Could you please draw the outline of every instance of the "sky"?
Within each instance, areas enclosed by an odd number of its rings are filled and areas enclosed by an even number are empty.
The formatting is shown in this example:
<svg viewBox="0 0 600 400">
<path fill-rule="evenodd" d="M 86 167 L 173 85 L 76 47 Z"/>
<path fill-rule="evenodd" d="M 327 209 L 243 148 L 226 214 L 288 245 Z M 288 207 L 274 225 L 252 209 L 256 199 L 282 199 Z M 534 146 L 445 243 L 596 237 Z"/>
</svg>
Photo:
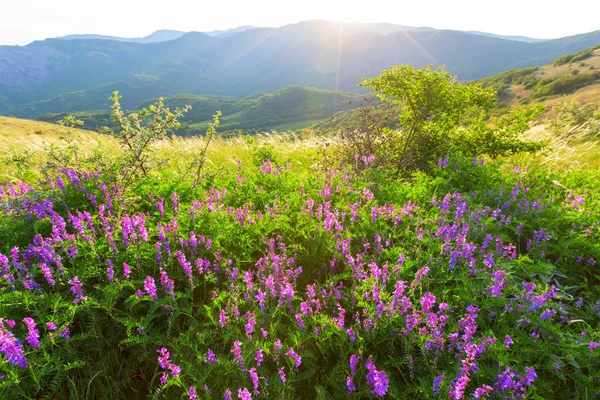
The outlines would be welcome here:
<svg viewBox="0 0 600 400">
<path fill-rule="evenodd" d="M 158 29 L 174 29 L 184 31 L 209 31 L 247 25 L 275 27 L 310 19 L 325 19 L 349 22 L 386 22 L 412 26 L 427 26 L 440 29 L 473 30 L 505 35 L 519 35 L 540 38 L 556 38 L 600 29 L 600 0 L 570 0 L 566 2 L 555 0 L 426 0 L 422 1 L 384 0 L 335 0 L 302 0 L 298 1 L 280 0 L 172 0 L 163 2 L 144 0 L 0 0 L 0 45 L 25 45 L 35 40 L 72 34 L 99 34 L 126 37 L 139 37 L 148 35 Z"/>
</svg>

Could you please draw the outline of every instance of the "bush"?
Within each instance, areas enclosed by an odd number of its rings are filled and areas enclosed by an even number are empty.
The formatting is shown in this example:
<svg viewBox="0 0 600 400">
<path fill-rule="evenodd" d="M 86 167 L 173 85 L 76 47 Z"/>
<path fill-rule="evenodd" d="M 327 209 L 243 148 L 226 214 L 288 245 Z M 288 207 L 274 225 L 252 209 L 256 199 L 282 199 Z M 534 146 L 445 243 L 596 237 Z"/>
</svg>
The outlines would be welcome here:
<svg viewBox="0 0 600 400">
<path fill-rule="evenodd" d="M 521 141 L 519 137 L 528 127 L 528 123 L 542 111 L 539 107 L 530 107 L 524 110 L 518 110 L 494 124 L 484 122 L 485 113 L 489 111 L 496 100 L 494 91 L 479 84 L 468 85 L 460 83 L 441 67 L 434 71 L 429 67 L 417 71 L 410 66 L 400 65 L 382 72 L 377 78 L 364 79 L 361 85 L 375 90 L 377 95 L 388 107 L 383 113 L 378 110 L 360 112 L 359 124 L 355 128 L 342 133 L 339 157 L 342 163 L 360 169 L 367 165 L 392 171 L 397 175 L 401 173 L 411 173 L 417 170 L 428 171 L 439 158 L 450 154 L 468 156 L 478 155 L 500 156 L 520 151 L 537 149 L 539 146 Z M 399 110 L 394 128 L 390 127 L 389 110 Z M 372 160 L 368 164 L 361 160 Z"/>
</svg>

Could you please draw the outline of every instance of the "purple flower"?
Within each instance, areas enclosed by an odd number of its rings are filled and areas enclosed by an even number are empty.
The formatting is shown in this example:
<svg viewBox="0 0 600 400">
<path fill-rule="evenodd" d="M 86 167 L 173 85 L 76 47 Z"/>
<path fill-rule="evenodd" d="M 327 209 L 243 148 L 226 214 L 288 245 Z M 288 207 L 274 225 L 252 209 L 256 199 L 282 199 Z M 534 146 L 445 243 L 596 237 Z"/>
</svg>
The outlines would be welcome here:
<svg viewBox="0 0 600 400">
<path fill-rule="evenodd" d="M 47 282 L 50 286 L 54 286 L 56 283 L 54 279 L 53 280 L 52 270 L 45 263 L 41 263 L 39 266 Z"/>
<path fill-rule="evenodd" d="M 220 310 L 219 318 L 219 322 L 222 327 L 224 327 L 227 325 L 228 321 L 228 316 L 226 311 L 224 310 Z"/>
<path fill-rule="evenodd" d="M 286 376 L 284 371 L 284 367 L 282 367 L 279 369 L 279 373 L 280 379 L 285 386 L 286 380 L 287 382 Z"/>
<path fill-rule="evenodd" d="M 256 354 L 255 359 L 257 367 L 259 367 L 263 361 L 263 353 L 262 349 L 258 348 Z"/>
<path fill-rule="evenodd" d="M 509 348 L 514 342 L 510 336 L 508 335 L 505 336 L 504 346 L 507 348 Z"/>
<path fill-rule="evenodd" d="M 442 374 L 434 378 L 433 383 L 433 388 L 434 396 L 439 396 L 440 394 L 440 386 L 445 376 L 445 372 L 442 373 Z"/>
<path fill-rule="evenodd" d="M 58 336 L 63 338 L 65 339 L 69 339 L 70 337 L 70 332 L 69 328 L 65 328 L 60 332 L 59 332 Z"/>
<path fill-rule="evenodd" d="M 384 371 L 375 371 L 374 378 L 374 388 L 372 391 L 373 394 L 378 397 L 384 397 L 387 392 L 389 383 L 389 379 Z"/>
<path fill-rule="evenodd" d="M 123 263 L 123 273 L 125 278 L 130 278 L 131 269 L 129 265 L 125 263 Z"/>
<path fill-rule="evenodd" d="M 227 389 L 224 393 L 224 400 L 232 400 L 232 393 L 231 391 Z"/>
<path fill-rule="evenodd" d="M 349 376 L 348 376 L 346 380 L 346 387 L 349 392 L 354 392 L 356 389 L 356 387 L 353 381 L 353 378 Z"/>
<path fill-rule="evenodd" d="M 527 366 L 525 367 L 526 371 L 525 375 L 523 378 L 525 386 L 530 387 L 533 383 L 533 382 L 537 376 L 533 367 L 529 367 Z"/>
<path fill-rule="evenodd" d="M 589 351 L 590 349 L 590 354 L 592 354 L 594 350 L 598 349 L 600 347 L 600 343 L 598 342 L 590 341 L 589 346 L 588 344 Z"/>
<path fill-rule="evenodd" d="M 299 355 L 290 347 L 286 353 L 284 354 L 287 356 L 294 362 L 296 369 L 297 373 L 299 368 L 299 367 L 301 364 L 301 356 Z"/>
<path fill-rule="evenodd" d="M 488 385 L 484 385 L 480 388 L 477 388 L 472 396 L 476 399 L 478 399 L 486 397 L 493 391 L 492 387 Z"/>
<path fill-rule="evenodd" d="M 348 334 L 351 341 L 354 342 L 356 341 L 357 337 L 353 330 L 350 328 L 349 327 L 346 331 L 347 335 Z"/>
<path fill-rule="evenodd" d="M 28 367 L 26 359 L 23 353 L 23 347 L 19 340 L 9 331 L 5 328 L 3 322 L 7 324 L 9 327 L 13 327 L 8 321 L 4 321 L 0 317 L 0 352 L 4 353 L 5 357 L 10 364 L 24 368 Z"/>
<path fill-rule="evenodd" d="M 425 293 L 421 299 L 422 312 L 424 313 L 428 313 L 435 304 L 436 298 L 435 296 L 430 293 Z"/>
<path fill-rule="evenodd" d="M 259 378 L 255 368 L 250 368 L 249 371 L 250 376 L 253 384 L 254 390 L 254 394 L 257 395 L 261 393 L 258 391 L 259 385 Z"/>
<path fill-rule="evenodd" d="M 191 386 L 193 387 L 190 387 L 188 393 L 190 400 L 197 400 L 197 393 L 195 387 Z"/>
<path fill-rule="evenodd" d="M 239 341 L 235 341 L 233 344 L 233 348 L 231 351 L 233 354 L 235 363 L 245 371 L 246 369 L 243 362 L 241 347 L 242 343 Z"/>
<path fill-rule="evenodd" d="M 216 364 L 218 361 L 214 352 L 210 349 L 208 349 L 207 354 L 207 355 L 205 358 L 205 362 L 208 362 L 212 364 Z"/>
<path fill-rule="evenodd" d="M 58 329 L 56 324 L 53 322 L 48 322 L 47 321 L 46 326 L 49 331 L 54 331 Z"/>
<path fill-rule="evenodd" d="M 32 318 L 28 317 L 27 317 L 23 319 L 23 321 L 26 325 L 29 333 L 27 335 L 27 342 L 33 346 L 35 348 L 37 348 L 41 346 L 41 342 L 39 340 L 39 331 L 35 328 L 37 324 L 35 322 Z"/>
<path fill-rule="evenodd" d="M 248 389 L 246 388 L 242 389 L 238 389 L 238 398 L 242 400 L 252 400 L 252 396 Z"/>
<path fill-rule="evenodd" d="M 87 300 L 87 296 L 82 295 L 84 294 L 82 289 L 83 283 L 80 282 L 78 277 L 76 276 L 75 276 L 70 280 L 68 282 L 71 286 L 71 291 L 75 296 L 74 303 L 77 304 L 83 301 Z"/>
<path fill-rule="evenodd" d="M 355 375 L 356 373 L 356 367 L 360 359 L 360 356 L 353 354 L 352 354 L 350 358 L 350 365 L 351 375 Z"/>
<path fill-rule="evenodd" d="M 150 296 L 156 301 L 158 300 L 156 284 L 154 278 L 150 276 L 147 276 L 144 283 L 144 289 L 149 296 Z"/>
<path fill-rule="evenodd" d="M 159 366 L 163 369 L 169 370 L 175 377 L 179 375 L 181 370 L 180 367 L 172 363 L 170 359 L 170 354 L 166 348 L 162 348 L 156 351 L 159 354 L 158 359 Z"/>
<path fill-rule="evenodd" d="M 556 315 L 556 310 L 552 309 L 545 309 L 540 316 L 541 319 L 543 320 L 547 320 L 551 318 L 555 315 Z"/>
</svg>

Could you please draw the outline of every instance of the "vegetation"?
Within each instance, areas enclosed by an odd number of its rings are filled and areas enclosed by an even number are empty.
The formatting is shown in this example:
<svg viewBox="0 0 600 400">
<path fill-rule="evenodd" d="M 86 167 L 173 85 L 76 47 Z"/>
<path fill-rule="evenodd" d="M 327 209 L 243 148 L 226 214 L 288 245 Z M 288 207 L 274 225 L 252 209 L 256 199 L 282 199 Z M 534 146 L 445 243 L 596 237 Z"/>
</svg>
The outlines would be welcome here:
<svg viewBox="0 0 600 400">
<path fill-rule="evenodd" d="M 329 91 L 305 87 L 294 86 L 271 93 L 258 95 L 242 100 L 216 96 L 177 95 L 164 98 L 165 105 L 172 108 L 190 105 L 191 107 L 177 134 L 183 136 L 191 136 L 203 134 L 210 124 L 215 110 L 221 110 L 224 115 L 220 127 L 220 135 L 232 135 L 240 132 L 251 134 L 276 130 L 284 130 L 288 128 L 299 129 L 309 127 L 319 121 L 330 117 L 336 112 L 356 107 L 362 97 L 351 93 Z M 98 129 L 104 126 L 115 128 L 110 111 L 84 111 L 71 114 L 86 122 L 85 126 L 89 129 Z M 42 114 L 39 119 L 44 121 L 53 122 L 60 120 L 70 114 Z M 141 109 L 149 107 L 153 102 L 143 102 L 136 108 Z"/>
<path fill-rule="evenodd" d="M 502 112 L 508 103 L 515 102 L 527 103 L 535 101 L 543 101 L 560 95 L 571 94 L 579 89 L 600 83 L 600 73 L 594 69 L 594 65 L 600 65 L 600 44 L 573 54 L 567 54 L 556 59 L 547 66 L 543 67 L 532 67 L 518 70 L 514 69 L 509 70 L 492 77 L 481 80 L 482 85 L 496 90 L 501 100 L 498 107 Z"/>
<path fill-rule="evenodd" d="M 331 169 L 321 155 L 325 148 L 343 150 L 348 144 L 340 137 L 289 136 L 214 138 L 220 122 L 218 112 L 204 138 L 183 139 L 166 134 L 177 126 L 186 109 L 170 111 L 162 101 L 125 116 L 115 93 L 112 115 L 118 128 L 104 140 L 111 145 L 79 149 L 81 131 L 67 127 L 80 124 L 74 117 L 65 120 L 45 158 L 24 156 L 23 147 L 6 160 L 10 167 L 31 172 L 0 186 L 0 397 L 70 399 L 107 398 L 405 398 L 593 398 L 600 389 L 600 278 L 596 269 L 600 254 L 599 142 L 596 137 L 557 136 L 544 150 L 522 154 L 520 131 L 535 110 L 529 108 L 503 117 L 505 122 L 487 122 L 470 107 L 489 107 L 494 100 L 492 90 L 458 84 L 445 72 L 399 66 L 365 82 L 387 102 L 400 102 L 399 133 L 420 140 L 448 129 L 447 145 L 433 152 L 406 138 L 397 144 L 419 156 L 401 166 L 411 174 L 398 174 L 372 154 L 359 154 L 358 159 Z M 505 158 L 473 157 L 454 142 L 461 129 L 490 129 L 492 140 L 467 142 L 473 152 Z M 565 124 L 597 116 L 593 110 L 577 116 L 570 107 L 557 115 Z M 560 156 L 579 164 L 568 168 L 552 160 L 553 153 L 573 149 L 590 152 Z M 502 141 L 501 131 L 509 134 L 508 144 Z"/>
</svg>

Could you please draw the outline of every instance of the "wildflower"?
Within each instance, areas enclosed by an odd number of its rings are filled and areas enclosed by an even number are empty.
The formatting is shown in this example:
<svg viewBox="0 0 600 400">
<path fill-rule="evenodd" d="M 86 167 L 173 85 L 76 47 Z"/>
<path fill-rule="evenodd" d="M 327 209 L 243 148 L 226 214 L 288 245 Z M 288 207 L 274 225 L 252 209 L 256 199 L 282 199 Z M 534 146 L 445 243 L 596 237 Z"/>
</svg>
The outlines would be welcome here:
<svg viewBox="0 0 600 400">
<path fill-rule="evenodd" d="M 191 386 L 193 387 L 190 387 L 188 393 L 190 400 L 197 400 L 197 393 L 195 387 Z"/>
<path fill-rule="evenodd" d="M 356 374 L 356 367 L 360 359 L 360 356 L 353 354 L 352 354 L 350 358 L 350 366 L 351 374 L 354 375 Z"/>
<path fill-rule="evenodd" d="M 354 392 L 356 389 L 356 387 L 353 381 L 353 378 L 349 376 L 348 376 L 346 380 L 346 387 L 349 392 Z"/>
<path fill-rule="evenodd" d="M 242 343 L 239 341 L 235 341 L 233 344 L 233 348 L 231 351 L 233 354 L 235 363 L 245 371 L 246 369 L 243 362 L 241 347 Z"/>
<path fill-rule="evenodd" d="M 130 266 L 126 263 L 123 263 L 123 273 L 125 278 L 129 279 L 130 277 L 131 270 Z"/>
<path fill-rule="evenodd" d="M 208 349 L 207 354 L 204 361 L 212 364 L 216 364 L 218 361 L 214 352 L 210 349 Z"/>
<path fill-rule="evenodd" d="M 254 317 L 254 313 L 250 313 L 248 317 L 247 323 L 244 325 L 247 336 L 249 337 L 254 333 L 254 329 L 256 322 L 255 318 Z"/>
<path fill-rule="evenodd" d="M 53 322 L 48 322 L 47 321 L 46 326 L 49 331 L 54 331 L 58 329 L 55 323 Z"/>
<path fill-rule="evenodd" d="M 540 316 L 541 319 L 543 320 L 547 320 L 551 318 L 556 314 L 556 310 L 552 309 L 545 309 Z"/>
<path fill-rule="evenodd" d="M 259 385 L 259 378 L 255 368 L 250 368 L 249 371 L 250 376 L 253 383 L 254 389 L 254 393 L 255 395 L 259 395 L 261 393 L 258 391 Z"/>
<path fill-rule="evenodd" d="M 416 272 L 415 277 L 417 281 L 421 281 L 423 277 L 427 275 L 430 270 L 431 269 L 427 266 L 424 266 Z"/>
<path fill-rule="evenodd" d="M 598 349 L 600 346 L 600 342 L 598 342 L 590 341 L 590 342 L 588 346 L 590 353 L 591 354 L 592 354 L 594 350 Z"/>
<path fill-rule="evenodd" d="M 493 391 L 492 387 L 488 385 L 484 385 L 480 388 L 477 388 L 472 396 L 476 399 L 478 399 L 486 397 Z"/>
<path fill-rule="evenodd" d="M 287 382 L 286 376 L 284 371 L 284 367 L 282 367 L 279 369 L 279 373 L 280 379 L 285 386 L 286 380 Z"/>
<path fill-rule="evenodd" d="M 87 296 L 83 296 L 83 291 L 82 289 L 83 283 L 80 282 L 78 277 L 76 276 L 75 276 L 70 280 L 68 282 L 71 286 L 71 291 L 75 296 L 75 298 L 74 303 L 77 304 L 83 301 L 87 300 Z"/>
<path fill-rule="evenodd" d="M 65 339 L 69 339 L 70 337 L 70 332 L 69 328 L 65 328 L 60 332 L 59 332 L 58 336 L 63 338 Z"/>
<path fill-rule="evenodd" d="M 376 371 L 374 375 L 374 388 L 371 392 L 378 397 L 384 397 L 387 392 L 389 383 L 389 379 L 384 371 Z"/>
<path fill-rule="evenodd" d="M 252 400 L 252 396 L 250 392 L 249 392 L 247 388 L 242 389 L 238 389 L 238 398 L 242 400 Z"/>
<path fill-rule="evenodd" d="M 180 367 L 172 363 L 170 359 L 170 354 L 166 348 L 162 348 L 156 351 L 159 354 L 158 359 L 159 366 L 163 369 L 169 370 L 172 374 L 175 377 L 179 375 L 181 370 Z M 163 376 L 165 375 L 167 374 L 163 374 Z M 165 380 L 166 382 L 166 377 Z"/>
<path fill-rule="evenodd" d="M 509 348 L 514 342 L 510 336 L 508 335 L 505 336 L 504 346 L 507 348 Z"/>
<path fill-rule="evenodd" d="M 39 340 L 39 331 L 35 328 L 37 324 L 35 322 L 32 318 L 28 317 L 26 317 L 23 321 L 26 325 L 28 330 L 27 341 L 30 344 L 35 348 L 37 348 L 41 346 L 41 342 Z"/>
<path fill-rule="evenodd" d="M 442 374 L 434 378 L 433 383 L 433 388 L 434 396 L 439 396 L 440 394 L 440 386 L 445 376 L 445 372 L 442 373 Z"/>
<path fill-rule="evenodd" d="M 158 300 L 157 291 L 157 290 L 154 278 L 150 276 L 147 276 L 144 283 L 144 289 L 148 295 L 154 299 L 156 301 Z"/>
<path fill-rule="evenodd" d="M 219 322 L 222 327 L 225 327 L 227 324 L 228 320 L 228 316 L 226 311 L 224 310 L 220 310 L 219 317 Z"/>
<path fill-rule="evenodd" d="M 231 391 L 227 389 L 224 393 L 224 400 L 232 400 L 232 393 Z"/>
<path fill-rule="evenodd" d="M 346 330 L 347 335 L 348 334 L 351 341 L 354 342 L 356 341 L 357 337 L 353 330 L 350 328 Z"/>
<path fill-rule="evenodd" d="M 19 366 L 26 369 L 28 366 L 26 359 L 23 353 L 23 347 L 19 340 L 9 331 L 4 326 L 3 322 L 12 328 L 12 325 L 0 318 L 0 352 L 4 354 L 9 363 L 15 366 Z"/>
<path fill-rule="evenodd" d="M 288 351 L 284 354 L 287 356 L 294 362 L 296 369 L 297 373 L 299 368 L 299 367 L 301 364 L 301 356 L 299 355 L 290 347 Z"/>
<path fill-rule="evenodd" d="M 257 367 L 259 367 L 263 361 L 263 353 L 262 349 L 258 348 L 256 354 L 255 359 Z"/>
<path fill-rule="evenodd" d="M 54 286 L 56 283 L 53 277 L 52 272 L 52 270 L 45 263 L 41 263 L 39 266 L 42 271 L 43 274 L 46 281 L 50 286 Z"/>
</svg>

